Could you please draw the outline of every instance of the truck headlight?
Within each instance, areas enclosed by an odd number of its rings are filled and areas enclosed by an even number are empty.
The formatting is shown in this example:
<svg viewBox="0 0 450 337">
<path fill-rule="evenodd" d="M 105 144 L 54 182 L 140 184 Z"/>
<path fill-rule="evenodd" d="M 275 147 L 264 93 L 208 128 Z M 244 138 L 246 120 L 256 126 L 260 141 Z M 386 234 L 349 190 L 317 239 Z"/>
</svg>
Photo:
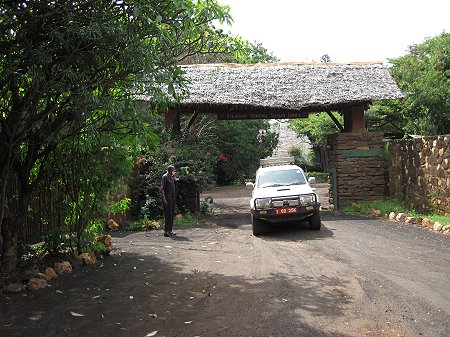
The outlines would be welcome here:
<svg viewBox="0 0 450 337">
<path fill-rule="evenodd" d="M 314 204 L 315 199 L 313 195 L 304 195 L 300 196 L 300 204 L 304 206 L 310 205 Z"/>
<path fill-rule="evenodd" d="M 255 201 L 256 209 L 265 209 L 270 208 L 270 204 L 271 200 L 270 198 L 264 198 L 262 199 L 256 199 Z"/>
</svg>

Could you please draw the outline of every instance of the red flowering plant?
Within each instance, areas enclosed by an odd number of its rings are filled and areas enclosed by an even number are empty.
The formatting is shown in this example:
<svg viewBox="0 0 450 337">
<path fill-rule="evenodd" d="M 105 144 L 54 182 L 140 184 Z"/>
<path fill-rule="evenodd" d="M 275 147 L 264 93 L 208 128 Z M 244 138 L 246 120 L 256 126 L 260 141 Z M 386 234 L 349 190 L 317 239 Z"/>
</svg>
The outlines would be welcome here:
<svg viewBox="0 0 450 337">
<path fill-rule="evenodd" d="M 228 157 L 225 155 L 221 153 L 221 155 L 220 153 L 218 157 L 219 159 L 220 160 L 224 162 L 227 162 L 228 161 Z"/>
<path fill-rule="evenodd" d="M 145 199 L 141 203 L 141 216 L 145 215 L 151 218 L 162 214 L 162 208 L 159 187 L 162 175 L 165 173 L 168 165 L 173 165 L 176 167 L 177 187 L 177 205 L 180 210 L 187 210 L 185 203 L 187 196 L 203 190 L 215 183 L 214 169 L 218 160 L 218 150 L 213 146 L 194 137 L 185 135 L 176 140 L 168 140 L 163 142 L 148 156 L 149 168 L 146 177 Z"/>
</svg>

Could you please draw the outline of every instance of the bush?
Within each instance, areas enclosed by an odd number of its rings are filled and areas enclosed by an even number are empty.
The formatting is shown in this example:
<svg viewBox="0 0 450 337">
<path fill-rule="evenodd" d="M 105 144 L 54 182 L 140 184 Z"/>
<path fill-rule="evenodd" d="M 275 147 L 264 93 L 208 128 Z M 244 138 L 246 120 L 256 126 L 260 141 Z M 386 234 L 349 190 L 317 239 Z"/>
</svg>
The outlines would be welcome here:
<svg viewBox="0 0 450 337">
<path fill-rule="evenodd" d="M 97 255 L 103 254 L 107 250 L 103 243 L 96 241 L 97 237 L 103 234 L 104 224 L 102 220 L 95 220 L 90 222 L 88 226 L 78 235 L 76 231 L 70 230 L 67 226 L 63 226 L 47 231 L 41 235 L 42 244 L 39 248 L 39 252 L 43 254 L 48 254 L 56 256 L 60 255 L 81 253 L 82 252 L 93 252 Z"/>
<path fill-rule="evenodd" d="M 110 207 L 112 215 L 114 216 L 118 214 L 125 214 L 129 209 L 131 203 L 131 199 L 129 198 L 124 198 L 116 202 L 111 202 Z"/>
</svg>

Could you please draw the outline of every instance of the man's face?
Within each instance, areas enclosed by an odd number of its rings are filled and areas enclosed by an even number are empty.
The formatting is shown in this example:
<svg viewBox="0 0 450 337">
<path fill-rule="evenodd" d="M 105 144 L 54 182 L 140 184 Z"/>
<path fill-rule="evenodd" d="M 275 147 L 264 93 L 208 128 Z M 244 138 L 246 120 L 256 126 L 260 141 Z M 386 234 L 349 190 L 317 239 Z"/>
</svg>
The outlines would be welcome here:
<svg viewBox="0 0 450 337">
<path fill-rule="evenodd" d="M 175 170 L 171 171 L 168 171 L 168 172 L 170 176 L 174 176 L 175 174 Z"/>
</svg>

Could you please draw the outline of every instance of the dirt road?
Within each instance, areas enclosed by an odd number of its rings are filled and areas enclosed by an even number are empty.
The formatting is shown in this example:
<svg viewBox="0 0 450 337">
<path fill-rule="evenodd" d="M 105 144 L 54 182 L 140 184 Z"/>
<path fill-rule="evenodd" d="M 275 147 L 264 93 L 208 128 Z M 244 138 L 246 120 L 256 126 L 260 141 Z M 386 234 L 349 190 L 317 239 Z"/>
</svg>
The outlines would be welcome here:
<svg viewBox="0 0 450 337">
<path fill-rule="evenodd" d="M 450 336 L 450 237 L 436 234 L 421 228 L 377 219 L 344 216 L 325 211 L 322 216 L 323 228 L 319 231 L 310 231 L 307 224 L 295 224 L 276 229 L 262 237 L 252 237 L 248 205 L 248 191 L 241 188 L 226 188 L 204 193 L 213 197 L 216 216 L 194 227 L 178 229 L 176 238 L 164 238 L 161 231 L 116 234 L 113 254 L 96 267 L 84 267 L 53 282 L 50 288 L 26 296 L 2 294 L 0 302 L 0 336 L 7 336 L 225 336 L 377 336 Z M 74 317 L 71 311 L 85 316 Z"/>
</svg>

